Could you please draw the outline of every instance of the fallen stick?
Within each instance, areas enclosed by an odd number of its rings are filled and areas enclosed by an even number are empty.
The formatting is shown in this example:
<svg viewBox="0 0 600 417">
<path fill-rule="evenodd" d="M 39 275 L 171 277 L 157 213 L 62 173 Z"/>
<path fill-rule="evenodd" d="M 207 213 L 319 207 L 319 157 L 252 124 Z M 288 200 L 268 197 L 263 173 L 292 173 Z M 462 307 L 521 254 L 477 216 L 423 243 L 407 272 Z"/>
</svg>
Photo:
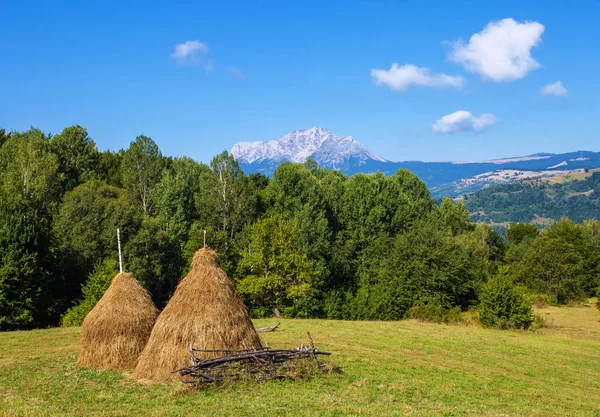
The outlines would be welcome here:
<svg viewBox="0 0 600 417">
<path fill-rule="evenodd" d="M 262 328 L 256 329 L 257 332 L 270 332 L 275 330 L 280 326 L 280 322 L 278 322 L 275 326 Z"/>
</svg>

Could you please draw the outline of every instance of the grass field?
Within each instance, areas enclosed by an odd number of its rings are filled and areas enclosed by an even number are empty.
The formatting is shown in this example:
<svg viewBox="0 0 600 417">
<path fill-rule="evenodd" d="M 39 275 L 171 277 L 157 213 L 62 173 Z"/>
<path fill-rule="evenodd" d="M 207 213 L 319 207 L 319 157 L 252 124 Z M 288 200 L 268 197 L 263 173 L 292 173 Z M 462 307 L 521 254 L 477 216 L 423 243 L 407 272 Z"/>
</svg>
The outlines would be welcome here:
<svg viewBox="0 0 600 417">
<path fill-rule="evenodd" d="M 344 368 L 344 374 L 320 376 L 308 381 L 275 381 L 254 385 L 243 383 L 211 388 L 199 392 L 172 385 L 145 385 L 119 373 L 76 368 L 74 364 L 78 353 L 80 328 L 62 328 L 24 332 L 0 333 L 0 416 L 250 416 L 273 415 L 281 416 L 404 415 L 457 416 L 461 415 L 502 416 L 521 415 L 600 416 L 600 312 L 594 307 L 552 307 L 537 310 L 552 326 L 532 332 L 486 330 L 476 327 L 438 325 L 411 321 L 393 322 L 353 322 L 314 320 L 282 320 L 281 331 L 263 334 L 263 338 L 273 347 L 294 347 L 306 342 L 306 330 L 310 331 L 320 349 L 334 352 L 331 360 Z M 257 326 L 272 325 L 274 320 L 258 320 Z"/>
</svg>

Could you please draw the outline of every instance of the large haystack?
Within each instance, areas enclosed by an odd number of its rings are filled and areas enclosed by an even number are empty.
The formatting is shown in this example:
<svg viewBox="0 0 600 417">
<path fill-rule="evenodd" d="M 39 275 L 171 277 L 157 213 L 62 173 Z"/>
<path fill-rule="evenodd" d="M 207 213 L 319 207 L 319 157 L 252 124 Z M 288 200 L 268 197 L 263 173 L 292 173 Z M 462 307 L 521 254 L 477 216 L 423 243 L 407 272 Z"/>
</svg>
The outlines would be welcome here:
<svg viewBox="0 0 600 417">
<path fill-rule="evenodd" d="M 143 352 L 133 375 L 139 379 L 148 379 L 158 381 L 166 381 L 173 377 L 172 371 L 190 365 L 189 347 L 191 343 L 195 349 L 217 350 L 255 348 L 262 347 L 259 337 L 252 323 L 245 306 L 239 296 L 235 293 L 228 277 L 218 266 L 215 252 L 209 249 L 200 249 L 194 256 L 190 272 L 178 285 L 173 296 L 158 318 L 146 347 Z M 220 352 L 215 354 L 195 355 L 203 358 L 221 356 Z"/>
<path fill-rule="evenodd" d="M 113 280 L 110 286 L 96 305 L 87 315 L 82 326 L 81 347 L 78 365 L 95 367 L 99 369 L 113 369 L 122 370 L 135 368 L 139 357 L 147 342 L 157 317 L 158 312 L 146 290 L 135 279 L 131 273 L 120 273 Z"/>
</svg>

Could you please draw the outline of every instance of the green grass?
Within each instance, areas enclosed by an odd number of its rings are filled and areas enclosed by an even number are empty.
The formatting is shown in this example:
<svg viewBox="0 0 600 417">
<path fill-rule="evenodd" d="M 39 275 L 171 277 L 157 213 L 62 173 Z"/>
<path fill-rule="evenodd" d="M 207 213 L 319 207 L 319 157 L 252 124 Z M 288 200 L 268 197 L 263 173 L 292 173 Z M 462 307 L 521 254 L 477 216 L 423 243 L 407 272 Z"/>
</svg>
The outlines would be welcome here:
<svg viewBox="0 0 600 417">
<path fill-rule="evenodd" d="M 314 320 L 282 320 L 281 331 L 261 334 L 271 347 L 294 347 L 306 342 L 306 331 L 310 331 L 319 348 L 333 352 L 331 360 L 344 368 L 344 374 L 319 376 L 308 381 L 274 381 L 258 384 L 240 383 L 198 391 L 185 389 L 178 385 L 143 385 L 121 373 L 78 368 L 74 365 L 77 357 L 80 328 L 64 328 L 0 334 L 0 416 L 250 416 L 273 415 L 279 416 L 404 415 L 460 416 L 554 415 L 565 416 L 600 415 L 600 313 L 595 307 L 552 309 L 553 326 L 538 333 L 488 330 L 475 327 L 437 325 L 411 321 L 393 322 L 353 322 Z M 258 320 L 257 327 L 273 325 L 274 320 Z M 571 332 L 564 330 L 570 326 L 578 329 Z M 579 319 L 586 324 L 578 327 Z"/>
</svg>

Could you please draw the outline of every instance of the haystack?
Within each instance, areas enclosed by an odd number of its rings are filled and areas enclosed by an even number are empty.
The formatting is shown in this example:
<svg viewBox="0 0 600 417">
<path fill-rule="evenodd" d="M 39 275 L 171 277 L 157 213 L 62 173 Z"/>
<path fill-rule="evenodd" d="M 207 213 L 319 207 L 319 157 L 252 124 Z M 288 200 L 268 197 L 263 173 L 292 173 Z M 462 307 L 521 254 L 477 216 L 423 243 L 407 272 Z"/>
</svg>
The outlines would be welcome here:
<svg viewBox="0 0 600 417">
<path fill-rule="evenodd" d="M 235 293 L 228 277 L 218 266 L 215 251 L 208 249 L 200 249 L 194 256 L 189 273 L 178 285 L 171 299 L 159 316 L 133 375 L 135 378 L 159 381 L 166 381 L 174 377 L 172 371 L 190 365 L 189 348 L 192 344 L 195 349 L 218 350 L 252 349 L 262 347 L 259 337 L 252 323 L 245 306 L 239 296 Z M 210 352 L 196 356 L 206 358 L 222 356 L 219 352 Z"/>
<path fill-rule="evenodd" d="M 135 368 L 139 357 L 147 342 L 158 314 L 157 310 L 147 292 L 130 273 L 119 273 L 113 280 L 110 286 L 96 305 L 87 315 L 82 326 L 81 347 L 78 365 L 95 367 L 99 369 L 111 369 L 122 370 Z"/>
</svg>

